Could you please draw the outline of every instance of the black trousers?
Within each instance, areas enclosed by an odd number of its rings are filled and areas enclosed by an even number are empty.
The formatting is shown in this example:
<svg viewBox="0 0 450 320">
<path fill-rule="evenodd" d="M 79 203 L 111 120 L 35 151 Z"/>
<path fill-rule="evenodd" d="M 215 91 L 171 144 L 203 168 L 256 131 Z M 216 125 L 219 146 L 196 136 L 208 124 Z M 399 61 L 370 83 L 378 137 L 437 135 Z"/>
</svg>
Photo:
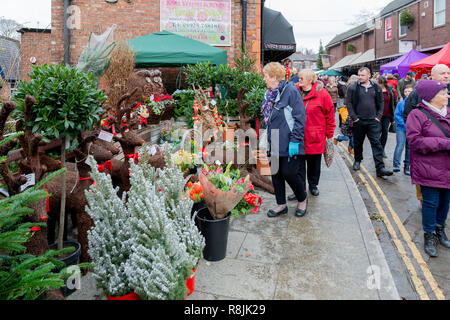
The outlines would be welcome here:
<svg viewBox="0 0 450 320">
<path fill-rule="evenodd" d="M 380 142 L 384 150 L 388 138 L 390 123 L 391 125 L 391 118 L 389 117 L 384 117 L 384 115 L 381 119 L 381 131 Z"/>
<path fill-rule="evenodd" d="M 368 120 L 361 119 L 353 124 L 354 145 L 355 161 L 361 162 L 363 159 L 363 146 L 366 135 L 371 145 L 374 162 L 375 162 L 376 170 L 379 170 L 385 167 L 383 160 L 383 147 L 380 141 L 381 131 L 381 123 L 374 119 Z"/>
<path fill-rule="evenodd" d="M 286 204 L 286 187 L 285 183 L 287 182 L 295 194 L 298 201 L 302 202 L 307 198 L 305 182 L 305 176 L 301 177 L 297 172 L 305 172 L 305 160 L 304 156 L 295 156 L 290 158 L 284 157 L 277 158 L 273 157 L 271 159 L 271 170 L 278 168 L 272 175 L 272 182 L 274 187 L 276 200 L 278 205 Z M 273 161 L 278 161 L 278 166 L 274 165 Z"/>
<path fill-rule="evenodd" d="M 322 154 L 315 154 L 313 155 L 306 155 L 301 157 L 305 158 L 306 169 L 305 167 L 300 167 L 298 173 L 301 178 L 303 178 L 303 182 L 306 187 L 306 181 L 305 176 L 308 182 L 308 186 L 311 190 L 312 187 L 317 187 L 319 183 L 321 171 L 321 164 Z"/>
</svg>

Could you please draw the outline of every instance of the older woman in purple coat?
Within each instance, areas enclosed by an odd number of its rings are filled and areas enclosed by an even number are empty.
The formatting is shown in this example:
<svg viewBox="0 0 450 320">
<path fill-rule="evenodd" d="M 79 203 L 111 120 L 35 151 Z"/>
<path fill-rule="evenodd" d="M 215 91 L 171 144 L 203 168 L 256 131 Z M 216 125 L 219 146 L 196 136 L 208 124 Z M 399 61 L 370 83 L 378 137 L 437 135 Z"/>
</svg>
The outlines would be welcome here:
<svg viewBox="0 0 450 320">
<path fill-rule="evenodd" d="M 413 184 L 421 186 L 423 196 L 422 213 L 422 222 L 425 240 L 424 249 L 429 256 L 434 257 L 438 256 L 437 247 L 437 241 L 444 247 L 450 248 L 450 243 L 445 232 L 446 221 L 449 209 L 450 193 L 450 109 L 447 105 L 449 96 L 446 83 L 429 80 L 420 80 L 415 88 L 418 95 L 422 98 L 422 102 L 408 115 L 406 126 L 407 139 L 410 146 L 411 175 Z"/>
</svg>

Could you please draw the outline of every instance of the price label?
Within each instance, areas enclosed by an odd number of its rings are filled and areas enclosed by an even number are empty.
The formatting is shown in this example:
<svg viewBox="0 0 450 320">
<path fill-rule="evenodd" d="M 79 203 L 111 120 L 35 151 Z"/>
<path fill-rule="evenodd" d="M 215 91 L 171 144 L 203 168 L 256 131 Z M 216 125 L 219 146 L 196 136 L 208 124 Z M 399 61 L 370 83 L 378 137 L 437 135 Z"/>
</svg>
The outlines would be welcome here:
<svg viewBox="0 0 450 320">
<path fill-rule="evenodd" d="M 102 130 L 101 131 L 99 134 L 98 138 L 102 140 L 107 142 L 111 142 L 113 138 L 113 134 Z"/>
</svg>

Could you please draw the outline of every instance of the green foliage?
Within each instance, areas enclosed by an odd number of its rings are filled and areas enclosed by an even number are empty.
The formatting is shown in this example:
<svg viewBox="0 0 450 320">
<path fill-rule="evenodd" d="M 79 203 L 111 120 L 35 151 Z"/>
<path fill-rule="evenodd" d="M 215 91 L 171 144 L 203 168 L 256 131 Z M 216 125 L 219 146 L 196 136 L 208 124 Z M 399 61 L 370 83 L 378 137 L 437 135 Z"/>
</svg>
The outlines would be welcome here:
<svg viewBox="0 0 450 320">
<path fill-rule="evenodd" d="M 33 133 L 38 132 L 44 136 L 44 140 L 48 141 L 52 139 L 62 137 L 75 138 L 79 132 L 92 129 L 93 125 L 100 120 L 99 116 L 102 111 L 101 103 L 106 100 L 105 94 L 97 88 L 97 81 L 93 74 L 88 74 L 78 71 L 73 67 L 54 64 L 49 66 L 47 65 L 33 66 L 30 75 L 31 82 L 20 82 L 14 96 L 17 106 L 14 116 L 17 119 L 24 119 L 24 100 L 27 95 L 33 95 L 36 99 L 36 105 L 33 107 L 32 118 Z"/>
<path fill-rule="evenodd" d="M 354 52 L 356 48 L 353 44 L 349 43 L 347 45 L 347 51 L 353 52 L 353 50 Z"/>
<path fill-rule="evenodd" d="M 322 55 L 326 54 L 325 53 L 322 42 L 320 39 L 320 45 L 318 54 L 317 63 L 317 67 L 319 70 L 323 70 Z"/>
<path fill-rule="evenodd" d="M 174 93 L 173 96 L 176 107 L 174 112 L 174 116 L 176 119 L 180 117 L 185 117 L 185 121 L 189 128 L 193 128 L 193 119 L 192 121 L 193 113 L 193 105 L 195 98 L 195 94 L 193 90 L 189 89 L 185 90 L 182 90 Z"/>
<path fill-rule="evenodd" d="M 42 294 L 49 290 L 58 289 L 64 285 L 64 279 L 70 276 L 62 261 L 58 260 L 57 256 L 64 253 L 74 251 L 73 247 L 63 249 L 59 251 L 49 250 L 40 256 L 35 256 L 25 253 L 26 249 L 24 244 L 30 239 L 33 234 L 30 228 L 36 226 L 44 227 L 46 223 L 38 223 L 24 222 L 25 218 L 34 211 L 29 206 L 39 200 L 45 199 L 47 195 L 46 191 L 40 189 L 45 184 L 66 170 L 65 168 L 51 174 L 33 187 L 18 195 L 0 200 L 0 300 L 13 300 L 20 299 L 31 300 L 41 298 Z M 60 272 L 51 272 L 56 269 Z"/>
<path fill-rule="evenodd" d="M 407 9 L 403 9 L 402 11 L 401 9 L 400 20 L 400 25 L 405 26 L 403 25 L 408 25 L 414 23 L 415 18 Z"/>
<path fill-rule="evenodd" d="M 215 69 L 209 61 L 207 62 L 201 62 L 194 65 L 190 65 L 186 67 L 185 72 L 186 76 L 185 80 L 191 89 L 194 84 L 197 88 L 200 86 L 205 90 L 212 86 L 215 79 Z"/>
</svg>

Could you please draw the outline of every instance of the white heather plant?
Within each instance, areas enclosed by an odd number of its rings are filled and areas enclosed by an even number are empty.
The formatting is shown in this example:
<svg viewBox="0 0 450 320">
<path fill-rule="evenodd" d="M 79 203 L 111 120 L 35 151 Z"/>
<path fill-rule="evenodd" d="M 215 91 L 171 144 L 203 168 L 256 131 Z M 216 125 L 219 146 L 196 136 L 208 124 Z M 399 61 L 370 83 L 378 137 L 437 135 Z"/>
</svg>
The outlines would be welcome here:
<svg viewBox="0 0 450 320">
<path fill-rule="evenodd" d="M 97 164 L 91 155 L 87 160 L 91 168 L 91 175 L 96 184 L 85 191 L 88 203 L 86 210 L 93 220 L 95 226 L 88 232 L 89 246 L 88 252 L 95 265 L 93 273 L 94 277 L 97 281 L 98 287 L 102 289 L 106 295 L 113 296 L 121 296 L 133 292 L 133 288 L 130 285 L 127 273 L 127 267 L 132 250 L 132 245 L 135 241 L 133 236 L 134 232 L 131 227 L 128 211 L 126 205 L 126 192 L 124 192 L 121 199 L 117 194 L 118 188 L 114 189 L 110 176 L 104 173 L 99 173 L 97 169 Z"/>
<path fill-rule="evenodd" d="M 139 156 L 140 162 L 135 165 L 131 162 L 131 173 L 130 178 L 131 186 L 128 203 L 129 211 L 131 215 L 130 222 L 138 234 L 133 249 L 128 270 L 129 279 L 135 291 L 142 299 L 162 299 L 166 300 L 181 299 L 186 296 L 186 287 L 185 280 L 199 260 L 204 246 L 204 238 L 197 229 L 190 215 L 193 203 L 189 198 L 182 199 L 184 181 L 182 173 L 174 164 L 169 153 L 165 151 L 166 168 L 162 170 L 150 167 L 145 159 L 149 156 L 143 147 Z"/>
</svg>

